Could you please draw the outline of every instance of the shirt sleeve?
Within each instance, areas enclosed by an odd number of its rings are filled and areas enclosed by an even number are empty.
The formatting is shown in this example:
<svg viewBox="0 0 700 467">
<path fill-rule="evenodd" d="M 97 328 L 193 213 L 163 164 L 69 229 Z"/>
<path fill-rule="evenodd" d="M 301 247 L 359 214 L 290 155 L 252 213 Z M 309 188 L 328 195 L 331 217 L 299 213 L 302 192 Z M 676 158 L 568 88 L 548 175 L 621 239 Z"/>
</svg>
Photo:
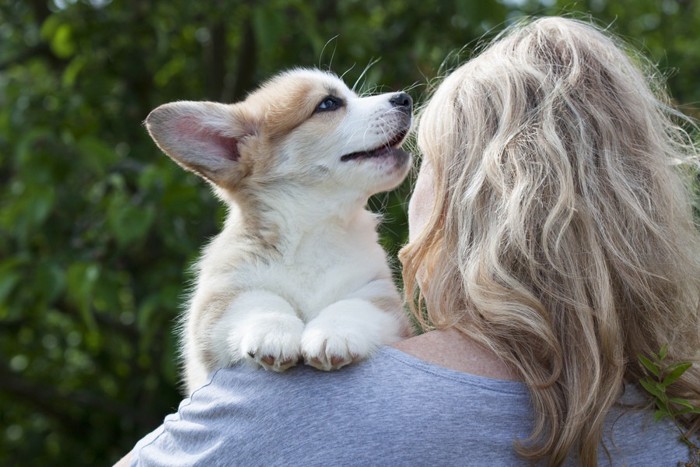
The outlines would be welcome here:
<svg viewBox="0 0 700 467">
<path fill-rule="evenodd" d="M 208 384 L 193 393 L 190 397 L 183 400 L 178 408 L 178 412 L 165 417 L 163 424 L 140 440 L 134 448 L 131 466 L 168 466 L 231 465 L 231 453 L 221 449 L 224 438 L 230 442 L 236 435 L 236 430 L 244 425 L 235 423 L 235 412 L 230 409 L 237 401 L 229 394 L 219 394 L 226 389 L 213 384 L 210 379 Z M 221 458 L 224 454 L 229 456 L 228 462 Z"/>
</svg>

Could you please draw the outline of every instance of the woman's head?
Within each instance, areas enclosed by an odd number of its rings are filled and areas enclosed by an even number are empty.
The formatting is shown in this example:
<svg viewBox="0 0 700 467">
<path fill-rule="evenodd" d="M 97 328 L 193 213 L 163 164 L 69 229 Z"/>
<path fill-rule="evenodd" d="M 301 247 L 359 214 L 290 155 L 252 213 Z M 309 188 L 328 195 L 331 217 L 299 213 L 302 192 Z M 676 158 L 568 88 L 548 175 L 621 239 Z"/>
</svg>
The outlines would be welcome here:
<svg viewBox="0 0 700 467">
<path fill-rule="evenodd" d="M 414 295 L 418 275 L 427 313 L 415 312 L 437 328 L 454 326 L 486 345 L 518 369 L 532 390 L 538 418 L 526 454 L 548 456 L 557 463 L 568 449 L 580 449 L 583 461 L 594 457 L 605 412 L 618 396 L 624 378 L 636 380 L 641 374 L 636 355 L 651 353 L 667 342 L 678 358 L 693 359 L 698 348 L 698 303 L 700 291 L 700 246 L 682 166 L 695 160 L 695 150 L 686 133 L 675 123 L 681 116 L 669 108 L 665 96 L 642 58 L 632 57 L 613 39 L 586 23 L 560 18 L 545 18 L 509 29 L 478 56 L 451 73 L 436 90 L 419 119 L 418 143 L 429 171 L 419 175 L 420 192 L 411 205 L 411 220 L 422 225 L 412 227 L 410 242 L 401 253 L 407 294 Z M 692 394 L 697 397 L 697 373 Z"/>
</svg>

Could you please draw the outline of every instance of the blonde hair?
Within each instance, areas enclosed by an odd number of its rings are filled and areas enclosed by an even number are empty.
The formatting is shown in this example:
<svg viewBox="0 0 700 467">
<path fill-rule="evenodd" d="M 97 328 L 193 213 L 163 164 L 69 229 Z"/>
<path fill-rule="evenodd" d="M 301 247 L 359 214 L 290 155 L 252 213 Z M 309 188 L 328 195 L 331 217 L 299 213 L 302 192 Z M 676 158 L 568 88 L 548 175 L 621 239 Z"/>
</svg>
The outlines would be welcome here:
<svg viewBox="0 0 700 467">
<path fill-rule="evenodd" d="M 437 89 L 420 116 L 418 144 L 434 175 L 435 204 L 429 221 L 420 234 L 399 253 L 404 269 L 405 291 L 417 320 L 425 327 L 454 327 L 484 345 L 517 370 L 530 389 L 535 420 L 531 437 L 514 445 L 523 457 L 558 465 L 574 454 L 583 465 L 596 465 L 605 416 L 621 394 L 624 382 L 636 383 L 644 374 L 637 355 L 650 355 L 668 343 L 670 359 L 698 362 L 700 287 L 700 235 L 693 221 L 689 180 L 697 166 L 696 149 L 682 125 L 691 121 L 672 109 L 650 66 L 595 27 L 572 19 L 545 18 L 510 28 L 479 55 L 450 74 Z M 695 365 L 667 392 L 700 403 L 700 374 Z M 692 414 L 683 423 L 695 431 L 700 418 Z"/>
</svg>

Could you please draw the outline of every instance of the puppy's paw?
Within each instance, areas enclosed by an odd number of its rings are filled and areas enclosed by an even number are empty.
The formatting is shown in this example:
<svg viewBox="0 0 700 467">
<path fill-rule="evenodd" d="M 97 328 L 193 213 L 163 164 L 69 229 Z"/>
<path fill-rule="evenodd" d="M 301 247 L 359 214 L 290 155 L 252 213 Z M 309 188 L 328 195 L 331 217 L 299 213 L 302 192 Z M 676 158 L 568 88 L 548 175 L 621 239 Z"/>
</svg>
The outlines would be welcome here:
<svg viewBox="0 0 700 467">
<path fill-rule="evenodd" d="M 326 332 L 317 329 L 310 332 L 305 332 L 302 338 L 302 353 L 305 363 L 318 369 L 324 371 L 330 371 L 339 369 L 363 357 L 352 351 L 353 343 L 349 341 L 347 336 L 339 335 L 338 333 Z"/>
<path fill-rule="evenodd" d="M 315 326 L 311 329 L 307 329 L 302 336 L 301 352 L 304 357 L 304 363 L 313 367 L 319 370 L 327 371 L 336 370 L 357 360 L 361 359 L 364 355 L 360 355 L 357 348 L 356 342 L 353 342 L 352 336 L 345 335 L 341 332 L 320 329 L 320 326 Z"/>
<path fill-rule="evenodd" d="M 309 322 L 302 336 L 301 345 L 301 351 L 306 364 L 323 371 L 330 371 L 339 369 L 349 364 L 366 357 L 375 346 L 357 329 L 351 326 L 337 326 L 336 323 L 319 321 Z"/>
<path fill-rule="evenodd" d="M 345 299 L 337 302 L 322 310 L 317 317 L 308 323 L 301 339 L 301 351 L 306 364 L 324 371 L 331 371 L 367 357 L 378 347 L 399 340 L 400 321 L 365 300 L 357 299 Z"/>
<path fill-rule="evenodd" d="M 293 366 L 298 362 L 300 355 L 300 344 L 302 333 L 304 329 L 304 323 L 295 316 L 279 313 L 272 313 L 248 318 L 230 337 L 232 345 L 238 348 L 241 357 L 245 360 L 263 367 L 267 370 L 282 372 Z"/>
</svg>

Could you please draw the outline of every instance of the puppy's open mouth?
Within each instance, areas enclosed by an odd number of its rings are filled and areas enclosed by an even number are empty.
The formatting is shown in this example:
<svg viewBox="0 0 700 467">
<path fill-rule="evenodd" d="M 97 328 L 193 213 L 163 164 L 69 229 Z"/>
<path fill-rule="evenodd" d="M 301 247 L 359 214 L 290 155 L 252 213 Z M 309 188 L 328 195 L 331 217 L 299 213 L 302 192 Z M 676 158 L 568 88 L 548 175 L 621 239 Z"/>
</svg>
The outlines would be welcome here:
<svg viewBox="0 0 700 467">
<path fill-rule="evenodd" d="M 345 162 L 345 161 L 365 159 L 384 157 L 393 153 L 397 150 L 403 152 L 399 148 L 407 134 L 408 130 L 405 130 L 400 132 L 393 138 L 389 141 L 381 146 L 372 150 L 366 151 L 360 151 L 341 156 L 341 161 Z"/>
</svg>

